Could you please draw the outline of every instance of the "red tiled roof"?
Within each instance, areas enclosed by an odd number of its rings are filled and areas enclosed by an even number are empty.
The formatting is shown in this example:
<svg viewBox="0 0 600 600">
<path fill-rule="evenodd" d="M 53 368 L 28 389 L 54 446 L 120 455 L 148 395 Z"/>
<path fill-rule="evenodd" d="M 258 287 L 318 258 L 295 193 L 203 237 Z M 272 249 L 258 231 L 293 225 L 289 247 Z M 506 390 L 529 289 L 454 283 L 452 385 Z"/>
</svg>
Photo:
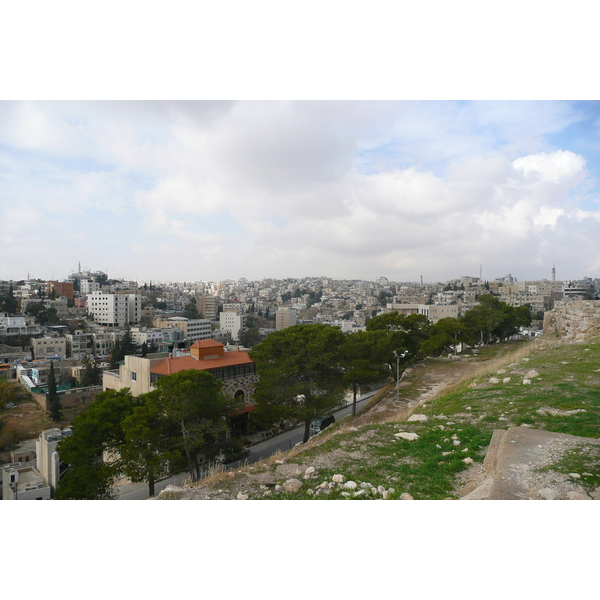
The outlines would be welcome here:
<svg viewBox="0 0 600 600">
<path fill-rule="evenodd" d="M 191 356 L 185 356 L 173 358 L 167 358 L 151 369 L 151 373 L 162 375 L 169 375 L 184 370 L 210 370 L 225 367 L 253 363 L 247 352 L 236 351 L 232 352 L 226 352 L 223 357 L 212 359 L 198 360 Z"/>
</svg>

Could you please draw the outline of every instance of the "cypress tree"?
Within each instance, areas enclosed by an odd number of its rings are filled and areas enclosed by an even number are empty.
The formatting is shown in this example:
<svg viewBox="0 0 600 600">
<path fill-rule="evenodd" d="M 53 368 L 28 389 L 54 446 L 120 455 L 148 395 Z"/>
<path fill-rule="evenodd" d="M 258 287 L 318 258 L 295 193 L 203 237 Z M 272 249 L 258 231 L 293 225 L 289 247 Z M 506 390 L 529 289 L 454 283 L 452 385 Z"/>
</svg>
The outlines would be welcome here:
<svg viewBox="0 0 600 600">
<path fill-rule="evenodd" d="M 49 375 L 48 378 L 48 388 L 47 399 L 51 417 L 53 421 L 58 422 L 62 416 L 61 404 L 57 389 L 53 362 L 51 362 Z"/>
</svg>

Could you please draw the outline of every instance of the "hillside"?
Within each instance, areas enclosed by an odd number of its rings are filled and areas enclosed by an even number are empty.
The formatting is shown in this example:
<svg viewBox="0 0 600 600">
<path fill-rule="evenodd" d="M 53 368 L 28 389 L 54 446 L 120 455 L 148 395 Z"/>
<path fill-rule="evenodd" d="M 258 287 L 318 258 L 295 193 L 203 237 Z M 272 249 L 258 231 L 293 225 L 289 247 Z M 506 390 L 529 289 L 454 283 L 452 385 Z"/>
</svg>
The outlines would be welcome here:
<svg viewBox="0 0 600 600">
<path fill-rule="evenodd" d="M 455 358 L 429 359 L 412 367 L 403 377 L 398 404 L 394 387 L 388 389 L 357 417 L 343 419 L 302 446 L 268 460 L 233 472 L 217 473 L 211 478 L 187 487 L 166 489 L 157 499 L 353 499 L 387 498 L 392 499 L 457 499 L 474 490 L 485 478 L 483 464 L 494 430 L 516 427 L 594 438 L 600 437 L 600 341 L 596 338 L 587 342 L 570 343 L 548 333 L 545 338 L 526 343 L 512 343 L 487 347 L 476 354 Z M 567 498 L 567 492 L 593 496 L 600 483 L 600 446 L 569 438 L 569 443 L 558 446 L 529 469 L 538 487 L 556 486 L 556 496 Z"/>
</svg>

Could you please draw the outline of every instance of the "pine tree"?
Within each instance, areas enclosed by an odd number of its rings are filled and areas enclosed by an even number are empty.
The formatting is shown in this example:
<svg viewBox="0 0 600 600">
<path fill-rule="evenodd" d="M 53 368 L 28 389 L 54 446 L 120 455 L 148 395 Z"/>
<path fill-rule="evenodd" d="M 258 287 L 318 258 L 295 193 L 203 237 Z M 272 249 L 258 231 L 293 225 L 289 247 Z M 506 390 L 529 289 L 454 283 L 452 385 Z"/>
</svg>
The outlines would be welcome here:
<svg viewBox="0 0 600 600">
<path fill-rule="evenodd" d="M 54 368 L 54 362 L 51 362 L 49 375 L 48 378 L 48 385 L 47 402 L 52 420 L 56 422 L 60 421 L 62 415 L 61 404 L 57 389 Z"/>
</svg>

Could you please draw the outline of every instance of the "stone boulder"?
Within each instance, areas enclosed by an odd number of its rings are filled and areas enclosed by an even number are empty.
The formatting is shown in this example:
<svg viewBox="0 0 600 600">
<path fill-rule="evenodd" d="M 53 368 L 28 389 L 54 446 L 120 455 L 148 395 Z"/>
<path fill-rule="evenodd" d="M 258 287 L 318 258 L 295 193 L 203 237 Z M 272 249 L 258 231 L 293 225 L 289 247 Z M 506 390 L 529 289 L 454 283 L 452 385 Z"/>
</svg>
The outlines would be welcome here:
<svg viewBox="0 0 600 600">
<path fill-rule="evenodd" d="M 423 422 L 428 421 L 428 417 L 426 415 L 422 414 L 413 414 L 408 418 L 408 422 Z"/>
<path fill-rule="evenodd" d="M 299 491 L 303 486 L 302 482 L 297 479 L 293 478 L 288 480 L 283 483 L 283 488 L 286 492 L 291 493 L 295 493 Z"/>
<path fill-rule="evenodd" d="M 413 441 L 419 438 L 418 434 L 410 432 L 400 432 L 395 434 L 394 433 L 394 437 L 404 439 L 409 441 Z"/>
</svg>

